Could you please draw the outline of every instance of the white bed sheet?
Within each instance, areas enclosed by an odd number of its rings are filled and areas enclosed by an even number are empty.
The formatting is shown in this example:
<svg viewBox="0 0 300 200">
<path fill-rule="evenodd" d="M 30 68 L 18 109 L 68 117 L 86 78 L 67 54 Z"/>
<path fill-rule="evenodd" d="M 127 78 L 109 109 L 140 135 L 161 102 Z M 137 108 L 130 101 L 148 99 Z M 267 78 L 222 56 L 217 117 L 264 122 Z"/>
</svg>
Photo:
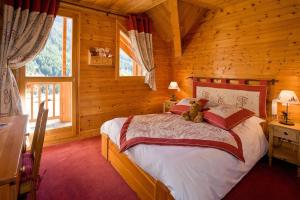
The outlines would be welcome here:
<svg viewBox="0 0 300 200">
<path fill-rule="evenodd" d="M 131 160 L 143 169 L 153 177 L 159 180 L 167 186 L 176 200 L 209 200 L 222 199 L 250 170 L 262 156 L 266 154 L 268 145 L 262 129 L 259 123 L 264 120 L 254 116 L 248 119 L 234 128 L 233 131 L 241 137 L 245 162 L 240 161 L 230 154 L 220 150 L 212 148 L 193 147 L 181 146 L 170 146 L 148 145 L 140 144 L 130 149 L 125 152 Z M 119 147 L 119 135 L 126 118 L 115 118 L 104 123 L 101 127 L 100 131 L 107 134 L 114 143 Z"/>
</svg>

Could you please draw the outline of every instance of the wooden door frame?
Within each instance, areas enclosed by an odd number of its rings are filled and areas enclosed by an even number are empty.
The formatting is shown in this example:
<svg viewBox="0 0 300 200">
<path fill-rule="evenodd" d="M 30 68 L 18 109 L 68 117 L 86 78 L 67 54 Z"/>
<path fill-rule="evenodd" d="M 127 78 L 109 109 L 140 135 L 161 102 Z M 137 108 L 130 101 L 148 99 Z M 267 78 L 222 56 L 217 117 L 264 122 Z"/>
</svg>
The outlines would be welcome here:
<svg viewBox="0 0 300 200">
<path fill-rule="evenodd" d="M 23 106 L 25 102 L 25 90 L 27 82 L 46 82 L 50 80 L 54 80 L 60 82 L 72 82 L 72 126 L 68 127 L 46 130 L 45 141 L 46 144 L 56 143 L 62 140 L 65 140 L 79 136 L 79 102 L 78 98 L 79 90 L 78 91 L 79 85 L 79 81 L 80 59 L 80 12 L 74 11 L 63 6 L 61 6 L 58 11 L 57 15 L 68 17 L 72 18 L 73 22 L 72 31 L 72 76 L 70 77 L 25 77 L 25 67 L 22 67 L 19 71 L 17 77 L 19 85 L 20 94 L 21 94 Z"/>
</svg>

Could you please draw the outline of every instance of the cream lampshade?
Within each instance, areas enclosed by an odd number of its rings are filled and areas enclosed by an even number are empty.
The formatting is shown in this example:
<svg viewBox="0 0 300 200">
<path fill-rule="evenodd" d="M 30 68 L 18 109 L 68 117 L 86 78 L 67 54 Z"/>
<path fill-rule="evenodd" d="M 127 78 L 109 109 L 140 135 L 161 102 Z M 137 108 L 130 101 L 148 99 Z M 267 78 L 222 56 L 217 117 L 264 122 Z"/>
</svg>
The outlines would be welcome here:
<svg viewBox="0 0 300 200">
<path fill-rule="evenodd" d="M 170 83 L 168 87 L 169 90 L 173 90 L 171 91 L 173 92 L 170 99 L 172 101 L 176 101 L 177 99 L 175 93 L 176 91 L 180 91 L 180 89 L 177 82 L 174 81 L 170 82 Z"/>
<path fill-rule="evenodd" d="M 278 98 L 278 102 L 280 102 L 284 105 L 286 106 L 286 110 L 287 111 L 283 112 L 283 120 L 280 121 L 280 123 L 288 125 L 294 125 L 294 123 L 293 122 L 288 120 L 288 105 L 291 104 L 300 104 L 299 100 L 295 92 L 294 91 L 286 90 L 282 90 L 279 95 Z"/>
</svg>

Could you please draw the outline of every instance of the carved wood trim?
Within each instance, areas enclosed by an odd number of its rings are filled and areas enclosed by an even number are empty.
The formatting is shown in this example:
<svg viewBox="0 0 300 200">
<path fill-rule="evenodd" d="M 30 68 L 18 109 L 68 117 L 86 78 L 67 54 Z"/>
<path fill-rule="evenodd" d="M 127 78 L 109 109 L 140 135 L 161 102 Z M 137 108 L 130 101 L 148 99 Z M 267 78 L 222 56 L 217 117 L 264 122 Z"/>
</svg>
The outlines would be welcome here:
<svg viewBox="0 0 300 200">
<path fill-rule="evenodd" d="M 238 81 L 239 84 L 247 85 L 250 81 L 258 82 L 260 86 L 261 85 L 266 85 L 271 84 L 273 85 L 279 81 L 280 80 L 272 79 L 250 79 L 252 78 L 247 79 L 231 78 L 227 78 L 209 77 L 197 77 L 191 76 L 186 78 L 191 79 L 194 81 L 198 81 L 205 80 L 207 82 L 221 81 L 219 82 L 223 84 L 228 83 L 229 85 L 230 81 Z"/>
</svg>

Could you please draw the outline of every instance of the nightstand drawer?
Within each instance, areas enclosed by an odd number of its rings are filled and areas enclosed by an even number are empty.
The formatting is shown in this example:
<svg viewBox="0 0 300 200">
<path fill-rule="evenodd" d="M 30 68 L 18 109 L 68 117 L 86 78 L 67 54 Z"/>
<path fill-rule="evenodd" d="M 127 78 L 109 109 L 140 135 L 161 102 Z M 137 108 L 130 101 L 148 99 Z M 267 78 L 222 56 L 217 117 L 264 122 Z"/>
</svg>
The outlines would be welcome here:
<svg viewBox="0 0 300 200">
<path fill-rule="evenodd" d="M 278 127 L 274 127 L 274 136 L 277 137 L 278 137 L 288 140 L 298 143 L 299 138 L 298 138 L 299 133 L 298 132 L 293 130 L 289 130 L 285 128 Z"/>
</svg>

